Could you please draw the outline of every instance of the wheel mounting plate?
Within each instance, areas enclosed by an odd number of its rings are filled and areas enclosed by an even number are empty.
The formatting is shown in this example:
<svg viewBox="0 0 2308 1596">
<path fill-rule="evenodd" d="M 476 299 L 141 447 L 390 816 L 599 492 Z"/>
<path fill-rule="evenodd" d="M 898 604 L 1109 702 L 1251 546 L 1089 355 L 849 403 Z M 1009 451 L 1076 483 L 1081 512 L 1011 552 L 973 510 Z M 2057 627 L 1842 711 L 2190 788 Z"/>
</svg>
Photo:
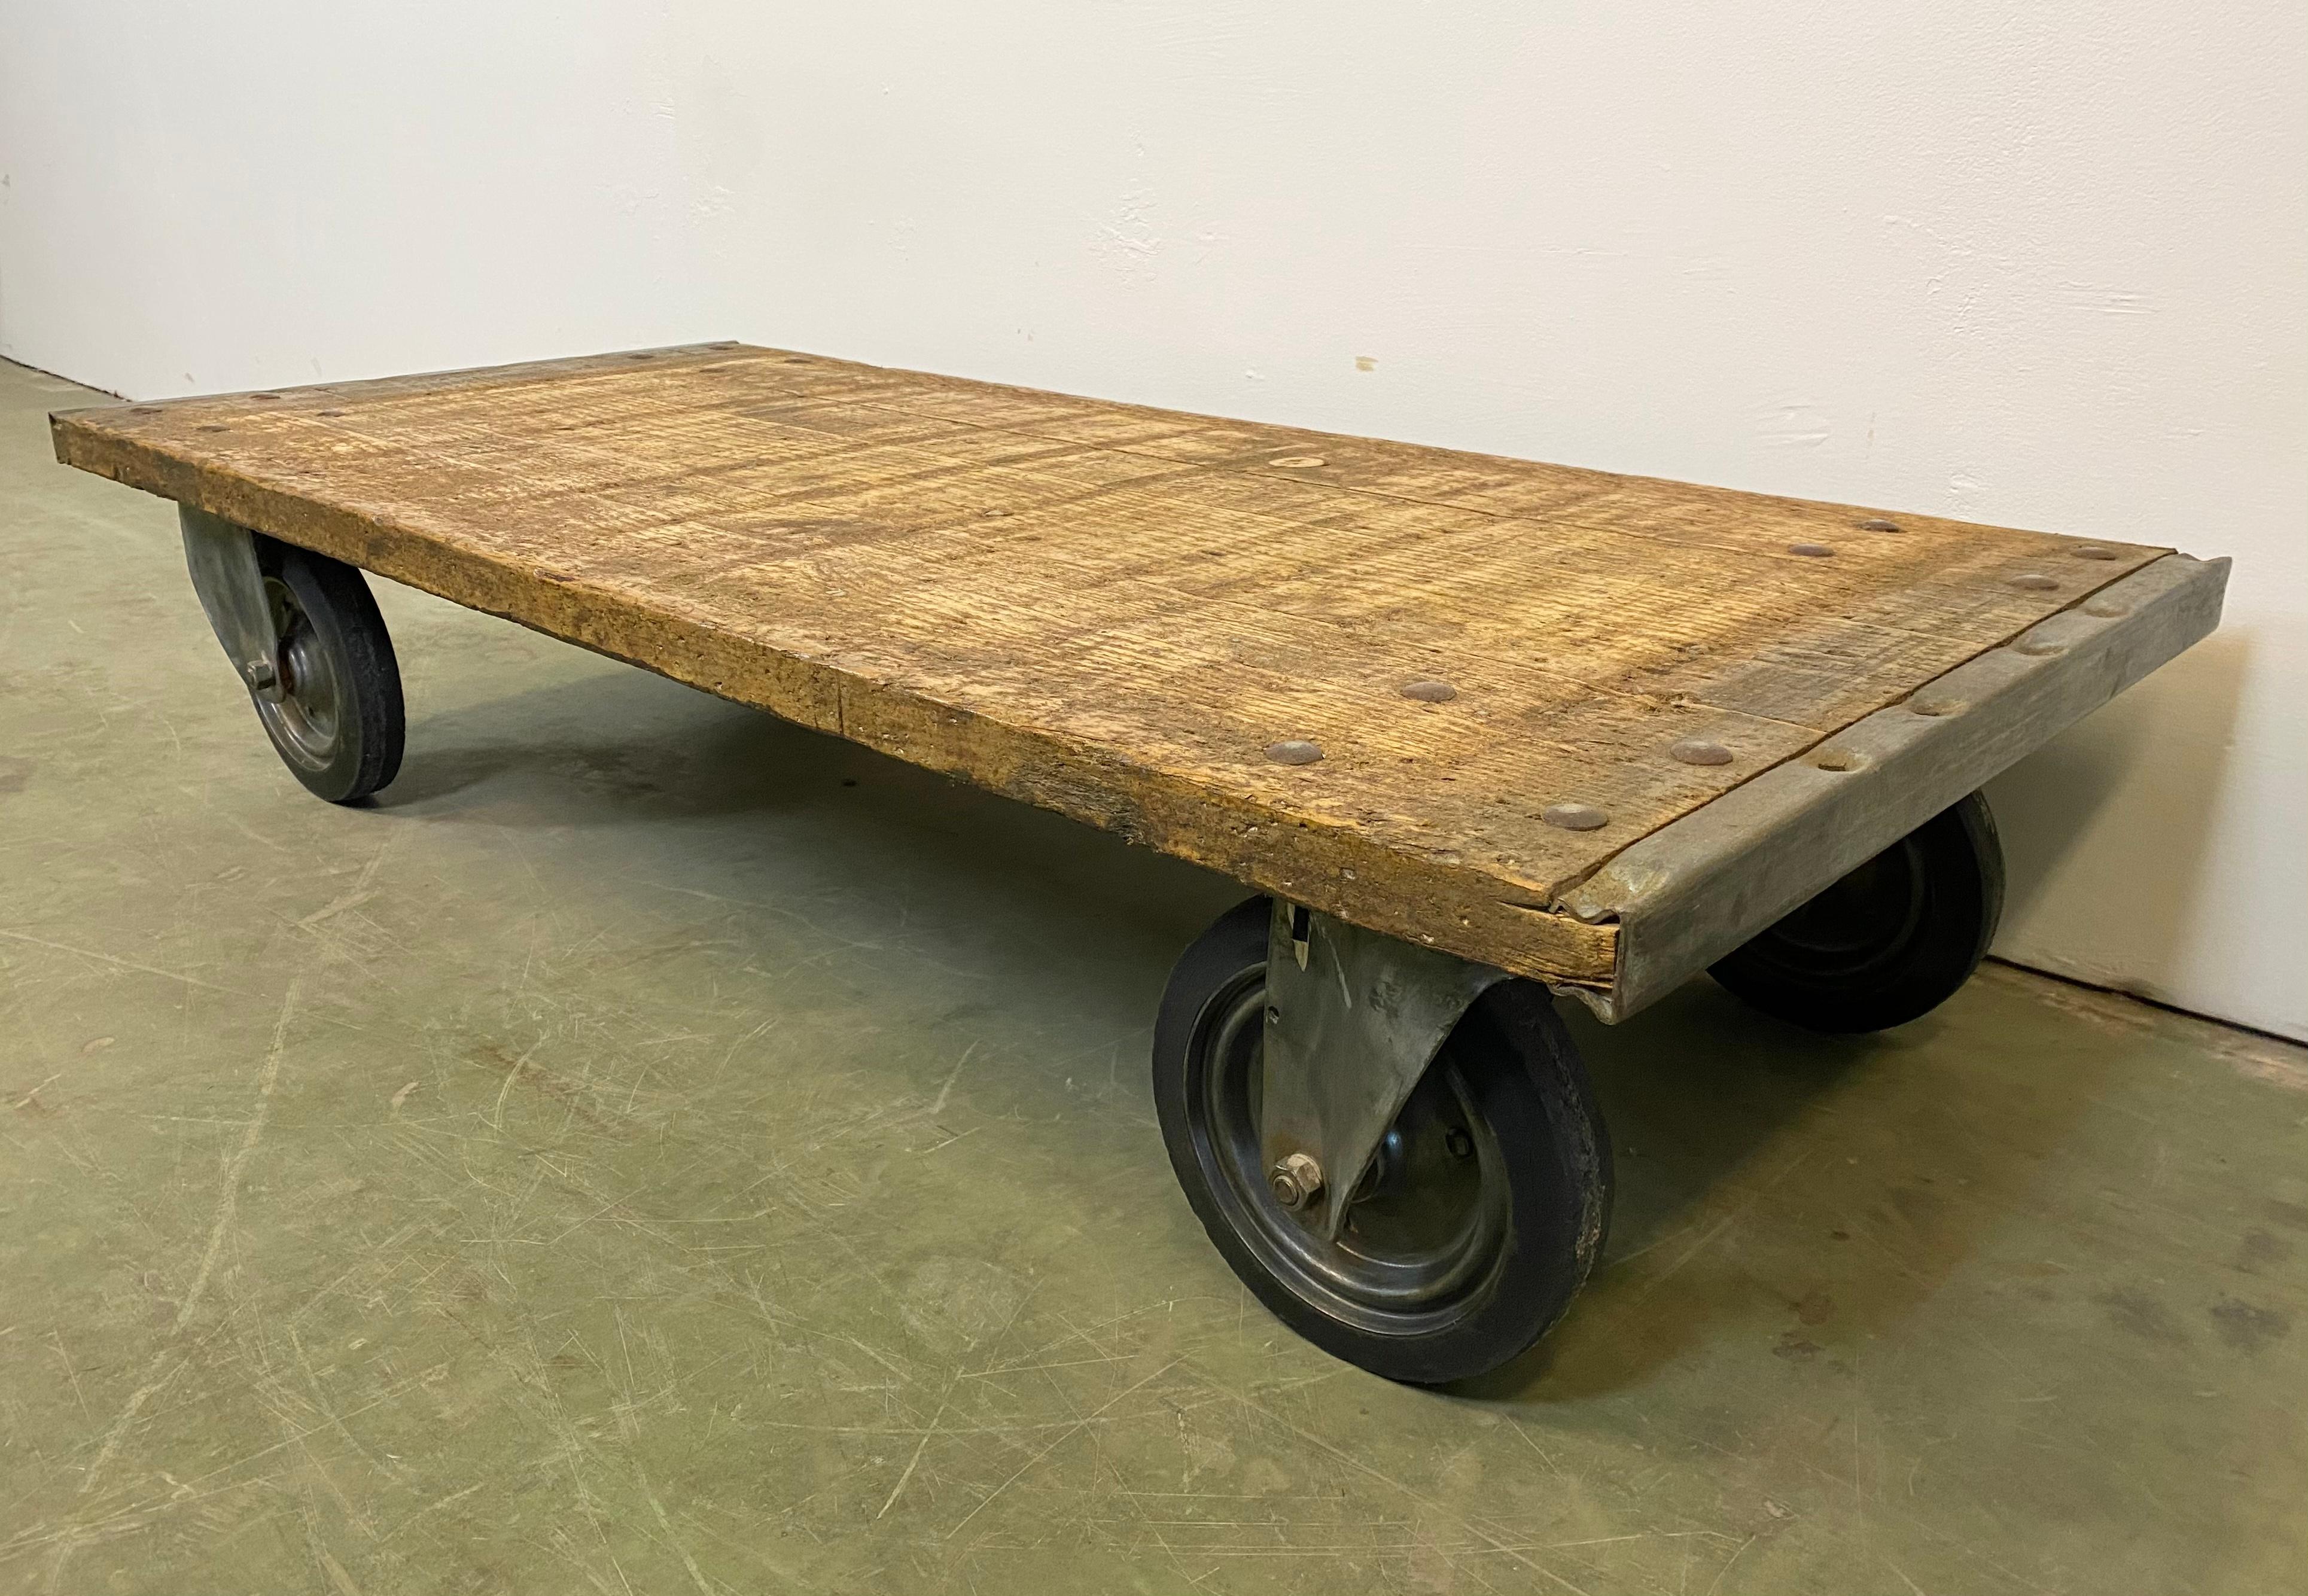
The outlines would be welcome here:
<svg viewBox="0 0 2308 1596">
<path fill-rule="evenodd" d="M 1298 1154 L 1313 1158 L 1324 1178 L 1319 1195 L 1297 1212 L 1326 1240 L 1336 1240 L 1360 1176 L 1413 1090 L 1468 1007 L 1507 972 L 1357 927 L 1314 910 L 1276 900 L 1269 935 L 1261 1134 L 1262 1157 L 1270 1169 Z"/>
<path fill-rule="evenodd" d="M 212 629 L 240 677 L 258 697 L 277 703 L 286 693 L 279 655 L 280 640 L 276 631 L 252 531 L 191 506 L 179 505 L 179 519 L 191 580 Z"/>
</svg>

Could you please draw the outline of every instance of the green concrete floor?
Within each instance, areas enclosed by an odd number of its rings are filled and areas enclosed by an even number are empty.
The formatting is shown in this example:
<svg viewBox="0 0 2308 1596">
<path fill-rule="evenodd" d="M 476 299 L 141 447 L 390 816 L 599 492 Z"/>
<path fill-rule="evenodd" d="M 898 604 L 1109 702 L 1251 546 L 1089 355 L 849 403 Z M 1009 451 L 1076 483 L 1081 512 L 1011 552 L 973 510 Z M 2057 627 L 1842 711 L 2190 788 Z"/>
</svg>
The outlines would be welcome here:
<svg viewBox="0 0 2308 1596">
<path fill-rule="evenodd" d="M 1620 1150 L 1617 1224 L 1598 1276 L 1549 1343 L 1480 1388 L 1441 1393 L 1381 1384 L 1280 1333 L 1208 1248 L 1166 1168 L 1144 1077 L 1150 1021 L 1170 961 L 1239 891 L 1225 881 L 418 594 L 384 589 L 412 708 L 406 773 L 372 808 L 310 800 L 277 763 L 199 616 L 167 505 L 50 464 L 42 412 L 86 397 L 55 379 L 0 367 L 0 1589 L 54 1592 L 2296 1592 L 2308 1588 L 2308 1057 L 2286 1046 L 1993 967 L 1940 1014 L 1881 1040 L 1821 1040 L 1753 1016 L 1704 981 L 1616 1031 L 1575 1018 Z"/>
</svg>

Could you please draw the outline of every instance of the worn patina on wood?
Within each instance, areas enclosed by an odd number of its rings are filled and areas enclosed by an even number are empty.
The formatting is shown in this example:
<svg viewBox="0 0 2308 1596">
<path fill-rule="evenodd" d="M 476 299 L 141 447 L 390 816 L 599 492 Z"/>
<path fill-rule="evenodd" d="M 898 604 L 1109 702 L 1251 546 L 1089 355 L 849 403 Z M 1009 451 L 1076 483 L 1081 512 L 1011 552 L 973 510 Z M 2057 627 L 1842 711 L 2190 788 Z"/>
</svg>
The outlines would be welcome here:
<svg viewBox="0 0 2308 1596">
<path fill-rule="evenodd" d="M 1105 827 L 1355 922 L 1572 988 L 1611 986 L 1617 930 L 1565 911 L 1564 896 L 1625 848 L 2166 552 L 1200 417 L 733 345 L 710 345 L 478 371 L 68 412 L 54 419 L 59 459 L 719 694 Z M 1282 763 L 1270 747 L 1312 743 L 1320 759 Z"/>
</svg>

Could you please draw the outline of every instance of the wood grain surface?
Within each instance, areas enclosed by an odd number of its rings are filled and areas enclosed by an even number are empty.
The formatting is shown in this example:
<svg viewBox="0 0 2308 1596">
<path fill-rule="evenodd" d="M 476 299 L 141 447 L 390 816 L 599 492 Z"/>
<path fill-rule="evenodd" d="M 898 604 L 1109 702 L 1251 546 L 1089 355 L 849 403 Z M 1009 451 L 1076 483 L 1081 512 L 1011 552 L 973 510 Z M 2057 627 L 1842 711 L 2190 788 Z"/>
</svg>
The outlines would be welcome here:
<svg viewBox="0 0 2308 1596">
<path fill-rule="evenodd" d="M 478 371 L 66 412 L 53 421 L 59 459 L 747 703 L 1081 819 L 1359 923 L 1564 985 L 1609 986 L 1615 927 L 1580 922 L 1557 900 L 1623 847 L 2166 552 L 1169 412 L 735 345 L 710 345 Z M 1320 760 L 1279 763 L 1270 747 L 1311 742 Z M 1404 694 L 1431 681 L 1450 685 L 1445 703 Z"/>
</svg>

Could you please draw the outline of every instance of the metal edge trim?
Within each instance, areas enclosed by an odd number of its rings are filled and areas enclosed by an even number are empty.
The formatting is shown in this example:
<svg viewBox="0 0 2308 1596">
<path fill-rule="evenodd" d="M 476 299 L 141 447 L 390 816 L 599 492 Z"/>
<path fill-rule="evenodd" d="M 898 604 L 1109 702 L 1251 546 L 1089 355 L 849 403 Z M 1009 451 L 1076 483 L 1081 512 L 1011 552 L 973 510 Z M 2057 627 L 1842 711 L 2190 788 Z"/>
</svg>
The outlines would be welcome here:
<svg viewBox="0 0 2308 1596">
<path fill-rule="evenodd" d="M 1703 807 L 1632 845 L 1563 897 L 1560 906 L 1583 920 L 1618 922 L 1619 972 L 1609 994 L 1565 988 L 1610 1023 L 1640 1011 L 2211 632 L 2218 622 L 2230 561 L 2171 554 L 2097 591 Z"/>
</svg>

